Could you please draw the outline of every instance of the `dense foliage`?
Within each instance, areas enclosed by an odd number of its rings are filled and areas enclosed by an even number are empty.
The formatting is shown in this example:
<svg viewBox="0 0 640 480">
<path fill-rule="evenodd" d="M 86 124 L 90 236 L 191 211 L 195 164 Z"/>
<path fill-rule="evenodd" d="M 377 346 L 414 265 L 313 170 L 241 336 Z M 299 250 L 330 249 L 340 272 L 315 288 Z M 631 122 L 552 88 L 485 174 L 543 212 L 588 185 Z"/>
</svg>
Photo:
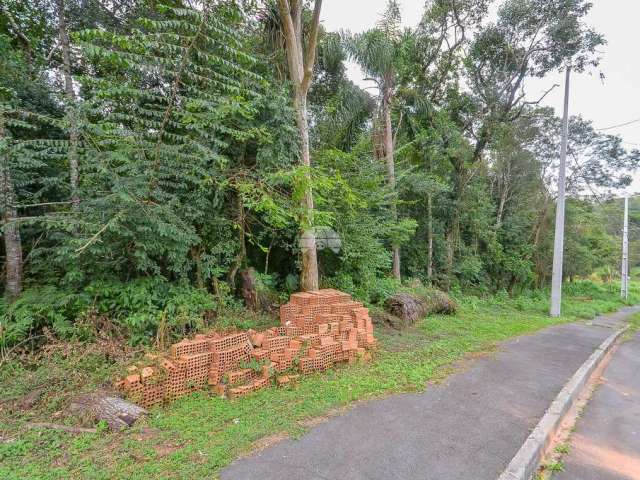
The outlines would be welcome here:
<svg viewBox="0 0 640 480">
<path fill-rule="evenodd" d="M 305 5 L 300 18 L 306 51 L 314 50 L 307 105 L 311 166 L 301 160 L 300 98 L 293 95 L 282 5 L 290 5 L 294 20 L 297 1 L 247 0 L 188 0 L 109 2 L 94 0 L 6 0 L 0 7 L 0 207 L 3 229 L 2 257 L 5 295 L 0 344 L 15 344 L 50 327 L 58 336 L 82 335 L 87 324 L 108 321 L 134 342 L 152 339 L 167 329 L 180 334 L 197 328 L 209 313 L 238 303 L 241 272 L 253 268 L 260 287 L 274 292 L 298 289 L 302 262 L 300 232 L 314 231 L 320 284 L 343 289 L 368 302 L 381 302 L 403 282 L 420 281 L 443 289 L 514 292 L 546 284 L 550 274 L 560 118 L 526 94 L 526 80 L 571 66 L 580 72 L 598 65 L 597 49 L 605 40 L 583 22 L 591 4 L 583 0 L 503 0 L 495 20 L 490 20 L 487 0 L 437 0 L 427 3 L 421 23 L 414 29 L 402 29 L 397 1 L 391 1 L 378 24 L 361 33 L 319 31 L 315 53 L 313 5 Z M 609 280 L 616 270 L 620 204 L 602 196 L 629 184 L 640 153 L 626 151 L 620 138 L 596 131 L 588 120 L 572 116 L 570 126 L 565 276 L 570 279 L 598 273 Z M 361 89 L 346 76 L 347 59 L 356 60 L 373 81 L 373 89 Z"/>
</svg>

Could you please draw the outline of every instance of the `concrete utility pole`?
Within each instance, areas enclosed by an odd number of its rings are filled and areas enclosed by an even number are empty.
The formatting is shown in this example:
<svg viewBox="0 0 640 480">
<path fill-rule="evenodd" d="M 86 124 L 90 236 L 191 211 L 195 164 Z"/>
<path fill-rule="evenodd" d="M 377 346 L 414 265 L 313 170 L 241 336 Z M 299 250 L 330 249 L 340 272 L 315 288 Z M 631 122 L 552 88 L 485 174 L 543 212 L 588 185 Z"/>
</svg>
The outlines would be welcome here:
<svg viewBox="0 0 640 480">
<path fill-rule="evenodd" d="M 566 70 L 565 91 L 562 136 L 561 151 L 558 184 L 558 194 L 556 210 L 553 265 L 552 278 L 551 304 L 550 313 L 551 317 L 559 317 L 561 313 L 561 303 L 563 272 L 563 259 L 565 215 L 565 196 L 566 164 L 568 133 L 568 117 L 571 67 L 569 65 Z"/>
<path fill-rule="evenodd" d="M 629 261 L 629 242 L 628 238 L 629 226 L 629 197 L 624 197 L 624 216 L 623 231 L 622 254 L 621 277 L 621 295 L 624 299 L 628 299 Z"/>
</svg>

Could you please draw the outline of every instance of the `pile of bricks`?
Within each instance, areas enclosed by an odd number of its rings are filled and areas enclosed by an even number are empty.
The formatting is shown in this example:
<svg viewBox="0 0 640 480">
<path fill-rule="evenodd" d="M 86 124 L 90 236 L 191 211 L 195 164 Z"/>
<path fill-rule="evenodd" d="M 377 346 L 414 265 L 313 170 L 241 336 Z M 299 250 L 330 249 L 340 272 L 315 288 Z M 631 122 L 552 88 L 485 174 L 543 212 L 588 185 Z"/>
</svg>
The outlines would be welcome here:
<svg viewBox="0 0 640 480">
<path fill-rule="evenodd" d="M 259 332 L 252 330 L 226 335 L 214 332 L 198 335 L 193 340 L 185 339 L 171 346 L 168 357 L 157 359 L 155 365 L 142 368 L 131 367 L 130 374 L 116 384 L 131 400 L 145 407 L 173 400 L 209 385 L 219 394 L 232 398 L 242 396 L 271 385 L 274 379 L 277 385 L 282 386 L 294 381 L 298 376 L 326 370 L 338 362 L 353 363 L 357 358 L 368 356 L 367 349 L 376 345 L 368 309 L 345 293 L 335 290 L 328 289 L 291 295 L 290 302 L 280 307 L 281 326 Z"/>
</svg>

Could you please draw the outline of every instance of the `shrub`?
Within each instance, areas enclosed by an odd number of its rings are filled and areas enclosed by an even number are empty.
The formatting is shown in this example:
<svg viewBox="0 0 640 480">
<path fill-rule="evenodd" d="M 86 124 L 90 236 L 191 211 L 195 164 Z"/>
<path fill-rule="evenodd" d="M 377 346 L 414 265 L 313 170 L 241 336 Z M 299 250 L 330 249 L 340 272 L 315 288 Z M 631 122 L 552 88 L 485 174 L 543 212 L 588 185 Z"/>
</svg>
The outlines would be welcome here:
<svg viewBox="0 0 640 480">
<path fill-rule="evenodd" d="M 97 280 L 79 291 L 66 290 L 53 286 L 30 288 L 12 305 L 0 304 L 2 331 L 0 342 L 3 346 L 15 345 L 31 336 L 40 334 L 44 328 L 48 328 L 61 338 L 87 337 L 92 335 L 98 327 L 91 319 L 106 318 L 116 328 L 118 334 L 126 336 L 131 344 L 150 343 L 159 334 L 168 339 L 182 336 L 203 327 L 207 314 L 236 306 L 228 293 L 215 297 L 203 290 L 183 284 L 177 284 L 158 279 L 146 278 L 125 282 Z"/>
</svg>

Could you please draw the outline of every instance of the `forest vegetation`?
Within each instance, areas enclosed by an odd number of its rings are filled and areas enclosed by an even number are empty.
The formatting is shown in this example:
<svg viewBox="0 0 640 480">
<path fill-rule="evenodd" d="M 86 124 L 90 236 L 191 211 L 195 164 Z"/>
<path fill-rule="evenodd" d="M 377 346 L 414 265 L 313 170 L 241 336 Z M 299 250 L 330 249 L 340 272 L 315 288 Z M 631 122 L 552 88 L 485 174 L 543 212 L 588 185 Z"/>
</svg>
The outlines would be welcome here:
<svg viewBox="0 0 640 480">
<path fill-rule="evenodd" d="M 375 25 L 365 32 L 327 31 L 320 21 L 322 0 L 128 0 L 3 0 L 0 4 L 0 190 L 3 294 L 0 345 L 6 349 L 38 337 L 90 338 L 100 331 L 115 332 L 134 345 L 187 334 L 242 308 L 242 281 L 249 274 L 268 303 L 276 303 L 294 290 L 334 286 L 369 304 L 379 303 L 402 286 L 422 284 L 457 293 L 514 295 L 549 284 L 557 171 L 561 126 L 557 113 L 527 91 L 528 81 L 566 68 L 596 74 L 604 38 L 584 22 L 591 5 L 586 0 L 503 0 L 495 15 L 489 14 L 489 0 L 430 0 L 416 28 L 403 28 L 398 2 L 391 0 Z M 626 149 L 620 137 L 596 130 L 589 119 L 571 116 L 569 130 L 568 185 L 565 274 L 567 280 L 596 275 L 611 282 L 617 269 L 621 207 L 612 194 L 630 184 L 640 153 Z M 362 89 L 345 74 L 348 61 L 359 63 L 371 88 Z"/>
<path fill-rule="evenodd" d="M 355 402 L 393 393 L 424 390 L 426 383 L 444 378 L 462 361 L 494 350 L 496 343 L 560 323 L 578 321 L 640 301 L 640 287 L 634 281 L 629 299 L 621 299 L 618 290 L 622 204 L 617 194 L 632 183 L 640 153 L 578 115 L 569 118 L 563 316 L 548 316 L 558 167 L 562 121 L 543 101 L 552 89 L 531 92 L 530 83 L 570 67 L 578 74 L 597 74 L 605 38 L 587 24 L 588 0 L 427 0 L 420 22 L 402 22 L 399 1 L 389 0 L 377 23 L 364 32 L 330 31 L 321 23 L 323 0 L 0 0 L 0 386 L 0 478 L 22 479 L 213 478 L 235 458 L 283 438 L 298 436 L 308 427 Z M 201 391 L 152 411 L 130 429 L 118 433 L 68 412 L 73 398 L 108 386 L 146 353 L 155 355 L 176 340 L 208 329 L 263 328 L 277 324 L 275 310 L 293 291 L 338 288 L 366 304 L 374 317 L 393 293 L 433 294 L 433 289 L 445 290 L 459 308 L 454 315 L 431 315 L 400 331 L 376 325 L 379 345 L 371 360 L 308 376 L 293 387 L 267 389 L 234 401 Z M 352 61 L 366 74 L 365 88 L 346 75 Z M 631 225 L 640 221 L 640 198 L 631 200 Z M 640 234 L 631 228 L 632 252 L 639 251 Z M 631 266 L 639 266 L 640 257 L 632 253 Z M 78 424 L 96 429 L 77 432 Z"/>
</svg>

